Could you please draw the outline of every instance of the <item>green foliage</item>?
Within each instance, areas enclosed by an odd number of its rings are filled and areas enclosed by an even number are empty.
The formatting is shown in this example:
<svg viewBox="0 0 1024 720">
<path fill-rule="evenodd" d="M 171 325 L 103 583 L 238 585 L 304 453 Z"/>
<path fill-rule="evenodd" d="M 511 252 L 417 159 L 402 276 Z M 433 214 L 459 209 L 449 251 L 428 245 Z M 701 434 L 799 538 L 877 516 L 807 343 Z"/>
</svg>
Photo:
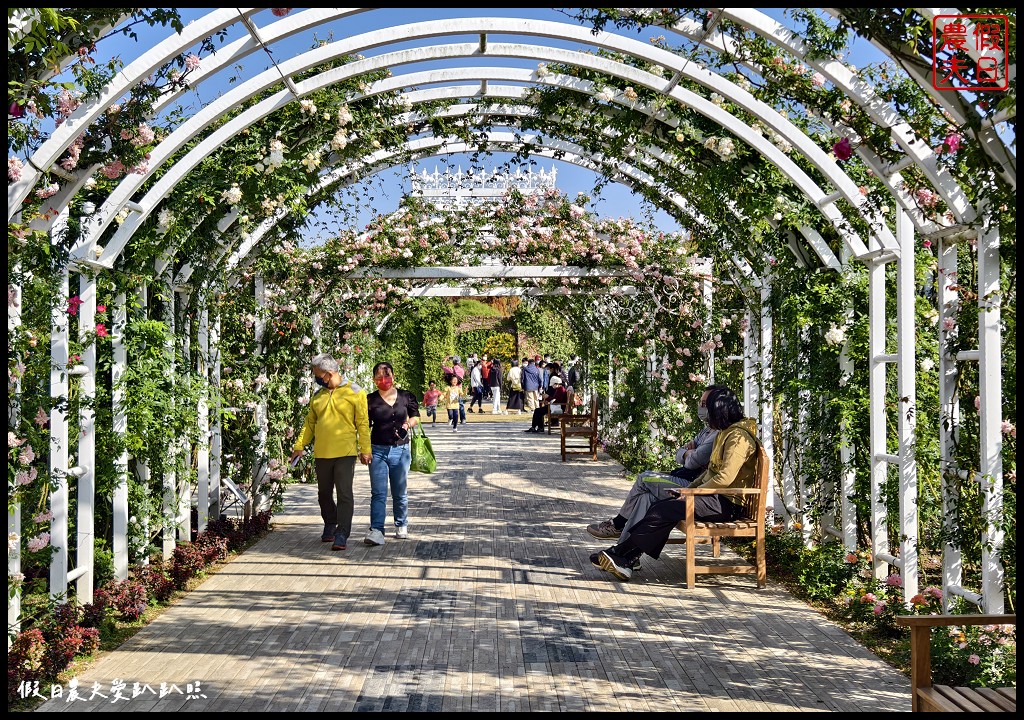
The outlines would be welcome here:
<svg viewBox="0 0 1024 720">
<path fill-rule="evenodd" d="M 843 591 L 853 577 L 855 566 L 845 561 L 845 550 L 836 542 L 823 542 L 800 553 L 797 578 L 807 591 L 809 596 L 816 600 L 825 600 L 835 597 Z"/>
<path fill-rule="evenodd" d="M 455 336 L 453 306 L 440 299 L 419 301 L 418 310 L 419 324 L 423 345 L 422 356 L 423 368 L 422 375 L 424 384 L 420 391 L 425 391 L 430 380 L 435 380 L 440 388 L 442 381 L 441 367 L 445 359 L 454 353 Z"/>
<path fill-rule="evenodd" d="M 556 308 L 523 303 L 512 315 L 520 340 L 519 357 L 531 357 L 538 354 L 543 355 L 548 354 L 555 358 L 564 360 L 577 353 L 580 326 L 571 321 Z"/>
<path fill-rule="evenodd" d="M 506 371 L 510 366 L 511 362 L 516 356 L 515 340 L 513 336 L 507 333 L 498 333 L 490 336 L 484 345 L 483 354 L 491 358 L 497 358 L 501 360 L 502 364 Z"/>
</svg>

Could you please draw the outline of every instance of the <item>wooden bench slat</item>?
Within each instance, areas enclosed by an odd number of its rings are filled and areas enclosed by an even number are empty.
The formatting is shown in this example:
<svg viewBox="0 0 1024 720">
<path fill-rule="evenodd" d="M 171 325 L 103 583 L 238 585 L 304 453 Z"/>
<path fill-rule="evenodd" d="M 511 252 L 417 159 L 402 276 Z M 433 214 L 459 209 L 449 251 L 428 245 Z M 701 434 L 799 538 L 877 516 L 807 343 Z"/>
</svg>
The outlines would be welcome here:
<svg viewBox="0 0 1024 720">
<path fill-rule="evenodd" d="M 1015 688 L 978 688 L 976 691 L 999 709 L 994 711 L 1002 712 L 1015 712 Z M 1005 692 L 1009 692 L 1009 696 L 1006 695 Z"/>
</svg>

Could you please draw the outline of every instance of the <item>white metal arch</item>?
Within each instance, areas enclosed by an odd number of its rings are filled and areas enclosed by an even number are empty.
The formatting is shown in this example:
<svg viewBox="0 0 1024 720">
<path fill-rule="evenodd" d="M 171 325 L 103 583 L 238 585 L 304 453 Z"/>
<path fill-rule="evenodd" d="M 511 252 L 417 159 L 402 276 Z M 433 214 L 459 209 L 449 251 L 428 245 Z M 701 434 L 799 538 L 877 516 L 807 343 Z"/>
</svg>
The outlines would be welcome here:
<svg viewBox="0 0 1024 720">
<path fill-rule="evenodd" d="M 795 146 L 804 149 L 812 161 L 843 189 L 828 196 L 783 153 L 732 115 L 696 94 L 665 84 L 664 79 L 622 64 L 571 51 L 518 45 L 488 44 L 488 55 L 524 57 L 595 67 L 608 74 L 644 85 L 655 91 L 664 91 L 682 104 L 690 106 L 743 139 L 774 163 L 812 200 L 848 240 L 856 257 L 868 257 L 871 253 L 859 240 L 843 230 L 843 217 L 833 204 L 840 197 L 847 197 L 856 208 L 865 201 L 852 182 L 822 150 L 788 121 L 735 85 L 733 90 L 758 106 L 745 108 L 774 127 Z M 267 71 L 230 92 L 193 117 L 156 148 L 152 154 L 151 173 L 176 149 L 214 120 L 214 116 L 279 81 L 278 72 Z M 435 51 L 448 58 L 479 54 L 477 45 L 455 45 L 396 52 L 361 61 L 324 73 L 300 83 L 303 94 L 343 79 L 384 67 L 436 58 L 427 52 Z M 291 92 L 282 91 L 235 118 L 201 143 L 158 182 L 165 196 L 180 177 L 227 138 L 291 100 Z M 145 180 L 145 176 L 133 176 L 122 181 L 101 210 L 90 237 L 79 251 L 80 260 L 87 253 L 102 230 L 125 204 L 133 191 Z M 99 264 L 109 266 L 132 232 L 161 198 L 154 187 L 140 205 L 142 214 L 129 217 L 116 234 L 112 246 L 102 253 Z M 357 49 L 341 43 L 310 51 L 282 65 L 280 70 L 289 74 Z M 895 251 L 895 237 L 884 226 L 876 228 L 886 250 Z M 701 74 L 691 71 L 698 80 L 722 90 L 721 84 L 714 84 L 715 74 L 705 71 Z M 415 25 L 424 36 L 442 31 L 433 22 Z M 490 32 L 491 23 L 481 21 L 481 26 L 472 26 L 481 32 Z M 669 61 L 666 56 L 679 57 L 665 51 L 651 60 Z"/>
<path fill-rule="evenodd" d="M 109 107 L 133 87 L 174 57 L 195 44 L 238 21 L 240 16 L 245 17 L 257 12 L 259 8 L 242 8 L 229 10 L 222 9 L 213 11 L 199 20 L 186 26 L 181 33 L 171 37 L 145 52 L 121 71 L 104 89 L 97 98 L 83 104 L 62 123 L 33 155 L 27 164 L 19 181 L 8 185 L 8 221 L 21 207 L 26 197 L 41 175 L 41 169 L 49 170 L 61 155 L 71 144 L 80 132 L 90 125 Z"/>
<path fill-rule="evenodd" d="M 446 86 L 407 93 L 407 97 L 413 105 L 440 99 L 465 98 L 479 98 L 479 86 Z M 832 269 L 840 269 L 840 263 L 818 232 L 807 225 L 798 230 L 826 266 Z M 487 89 L 485 97 L 498 97 L 512 99 L 521 99 L 530 92 L 529 88 L 518 86 L 496 86 L 491 84 L 492 80 L 507 79 L 500 69 L 495 69 L 487 78 Z M 677 159 L 655 146 L 640 147 L 640 161 L 656 176 L 661 172 L 655 160 L 668 165 L 677 164 Z M 443 117 L 480 112 L 487 114 L 488 107 L 474 104 L 461 104 L 446 109 L 437 115 Z M 531 106 L 502 106 L 494 110 L 496 114 L 528 117 L 535 113 Z M 317 185 L 310 190 L 310 195 L 320 192 L 324 187 L 338 182 L 339 174 L 333 171 L 323 175 Z M 576 155 L 587 155 L 592 162 L 598 163 L 607 158 L 593 155 L 575 145 L 571 145 Z M 408 113 L 395 118 L 395 125 L 404 125 L 416 119 L 416 113 Z M 704 225 L 708 222 L 706 218 L 698 219 L 690 208 L 677 204 L 690 218 Z M 576 81 L 582 85 L 578 90 L 593 94 L 596 90 L 590 82 Z M 664 194 L 668 191 L 653 179 L 643 183 L 653 188 L 659 186 L 659 192 Z M 421 84 L 420 77 L 414 76 L 404 76 L 413 85 Z M 638 107 L 643 112 L 652 115 L 655 111 L 647 107 Z M 226 227 L 218 226 L 219 231 L 223 233 Z M 395 81 L 382 81 L 384 85 Z M 262 236 L 263 232 L 257 231 L 257 236 Z"/>
<path fill-rule="evenodd" d="M 1015 190 L 1016 186 L 1016 158 L 1010 153 L 1005 144 L 995 131 L 994 126 L 988 119 L 981 123 L 981 132 L 977 133 L 972 129 L 968 118 L 960 104 L 950 99 L 951 94 L 934 88 L 929 78 L 921 73 L 918 68 L 894 55 L 892 50 L 873 38 L 865 38 L 884 54 L 899 65 L 929 96 L 937 105 L 950 114 L 958 127 L 963 128 L 964 132 L 975 137 L 983 149 L 993 160 L 1002 179 Z M 940 14 L 965 14 L 957 9 L 942 9 Z M 840 17 L 838 9 L 825 7 L 825 11 L 834 17 Z M 928 17 L 925 9 L 917 9 L 923 16 Z"/>
<path fill-rule="evenodd" d="M 905 154 L 904 160 L 895 166 L 890 166 L 862 145 L 855 150 L 912 217 L 921 232 L 930 234 L 943 229 L 924 219 L 917 204 L 904 189 L 899 169 L 906 163 L 911 162 L 919 167 L 949 207 L 960 224 L 975 220 L 976 214 L 962 190 L 949 173 L 938 165 L 936 156 L 928 142 L 916 135 L 909 123 L 876 96 L 871 85 L 858 79 L 848 67 L 838 60 L 816 60 L 809 58 L 806 44 L 783 25 L 752 8 L 731 8 L 722 10 L 722 16 L 748 27 L 815 69 L 865 111 L 875 124 L 890 129 L 892 137 Z M 699 23 L 687 20 L 672 27 L 673 31 L 720 53 L 736 57 L 738 48 L 736 42 L 716 29 L 707 38 Z M 756 72 L 762 72 L 756 65 L 743 63 Z M 839 132 L 828 117 L 821 119 Z"/>
<path fill-rule="evenodd" d="M 202 61 L 199 68 L 190 76 L 190 86 L 198 86 L 205 79 L 256 51 L 318 25 L 370 10 L 366 8 L 343 9 L 325 8 L 294 13 L 258 29 L 248 15 L 239 10 L 239 16 L 250 34 L 226 45 Z M 750 9 L 733 11 L 718 8 L 720 15 L 747 25 L 772 42 L 800 57 L 804 57 L 803 45 L 787 29 L 761 13 Z M 879 103 L 870 103 L 870 89 L 863 93 L 848 82 L 851 72 L 844 66 L 835 62 L 815 63 L 807 61 L 813 67 L 817 67 L 856 102 L 869 110 Z M 34 223 L 33 229 L 48 229 L 49 224 L 80 187 L 86 175 L 91 174 L 94 169 L 77 175 L 71 191 L 66 185 L 54 200 L 49 202 L 50 210 Z M 730 42 L 717 31 L 707 40 L 694 21 L 683 21 L 671 29 L 718 51 L 727 50 Z M 195 37 L 181 37 L 173 36 L 161 43 L 152 55 L 168 58 L 188 48 Z M 876 165 L 871 166 L 896 195 L 899 202 L 917 218 L 916 208 L 899 189 L 898 173 L 891 178 Z M 132 70 L 139 63 L 133 63 L 125 72 L 116 89 L 110 92 L 111 97 L 130 88 Z M 153 108 L 157 113 L 185 91 L 177 91 L 161 98 Z M 934 183 L 947 202 L 957 213 L 958 203 L 951 202 L 944 183 Z M 897 140 L 902 139 L 902 124 L 889 123 L 890 117 L 875 118 L 896 127 Z M 926 142 L 918 146 L 930 153 Z M 933 175 L 926 166 L 925 171 L 935 182 Z M 901 142 L 906 152 L 911 144 Z M 932 229 L 918 225 L 927 234 Z M 857 150 L 864 157 L 864 150 Z M 46 158 L 33 158 L 42 161 Z"/>
</svg>

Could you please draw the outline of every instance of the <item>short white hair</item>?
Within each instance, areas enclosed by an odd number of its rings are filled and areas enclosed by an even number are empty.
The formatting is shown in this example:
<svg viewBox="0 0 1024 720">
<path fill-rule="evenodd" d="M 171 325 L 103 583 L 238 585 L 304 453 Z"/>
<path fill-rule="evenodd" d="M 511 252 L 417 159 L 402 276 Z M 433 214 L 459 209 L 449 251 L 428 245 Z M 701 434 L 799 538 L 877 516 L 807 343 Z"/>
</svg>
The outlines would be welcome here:
<svg viewBox="0 0 1024 720">
<path fill-rule="evenodd" d="M 322 353 L 312 357 L 311 364 L 312 367 L 325 372 L 338 373 L 340 372 L 339 362 L 330 355 L 326 353 Z"/>
</svg>

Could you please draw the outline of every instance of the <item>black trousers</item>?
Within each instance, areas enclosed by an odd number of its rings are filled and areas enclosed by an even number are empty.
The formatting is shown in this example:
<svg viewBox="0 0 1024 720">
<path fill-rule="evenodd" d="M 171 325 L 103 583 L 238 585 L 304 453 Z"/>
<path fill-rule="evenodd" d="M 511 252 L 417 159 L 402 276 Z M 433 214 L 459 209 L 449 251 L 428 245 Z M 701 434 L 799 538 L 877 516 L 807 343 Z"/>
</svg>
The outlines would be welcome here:
<svg viewBox="0 0 1024 720">
<path fill-rule="evenodd" d="M 537 429 L 543 430 L 545 426 L 545 417 L 547 416 L 549 407 L 548 405 L 543 405 L 535 409 L 533 413 L 531 427 Z"/>
<path fill-rule="evenodd" d="M 324 525 L 336 525 L 336 533 L 348 538 L 351 534 L 351 529 L 354 510 L 353 484 L 356 460 L 356 456 L 344 456 L 336 458 L 316 458 L 314 465 L 318 483 L 318 500 Z"/>
<path fill-rule="evenodd" d="M 645 516 L 628 529 L 629 537 L 625 544 L 634 546 L 657 560 L 665 546 L 673 529 L 685 516 L 687 502 L 693 501 L 696 520 L 712 522 L 726 522 L 740 515 L 738 506 L 723 496 L 715 495 L 698 495 L 682 499 L 671 498 L 653 503 Z"/>
</svg>

